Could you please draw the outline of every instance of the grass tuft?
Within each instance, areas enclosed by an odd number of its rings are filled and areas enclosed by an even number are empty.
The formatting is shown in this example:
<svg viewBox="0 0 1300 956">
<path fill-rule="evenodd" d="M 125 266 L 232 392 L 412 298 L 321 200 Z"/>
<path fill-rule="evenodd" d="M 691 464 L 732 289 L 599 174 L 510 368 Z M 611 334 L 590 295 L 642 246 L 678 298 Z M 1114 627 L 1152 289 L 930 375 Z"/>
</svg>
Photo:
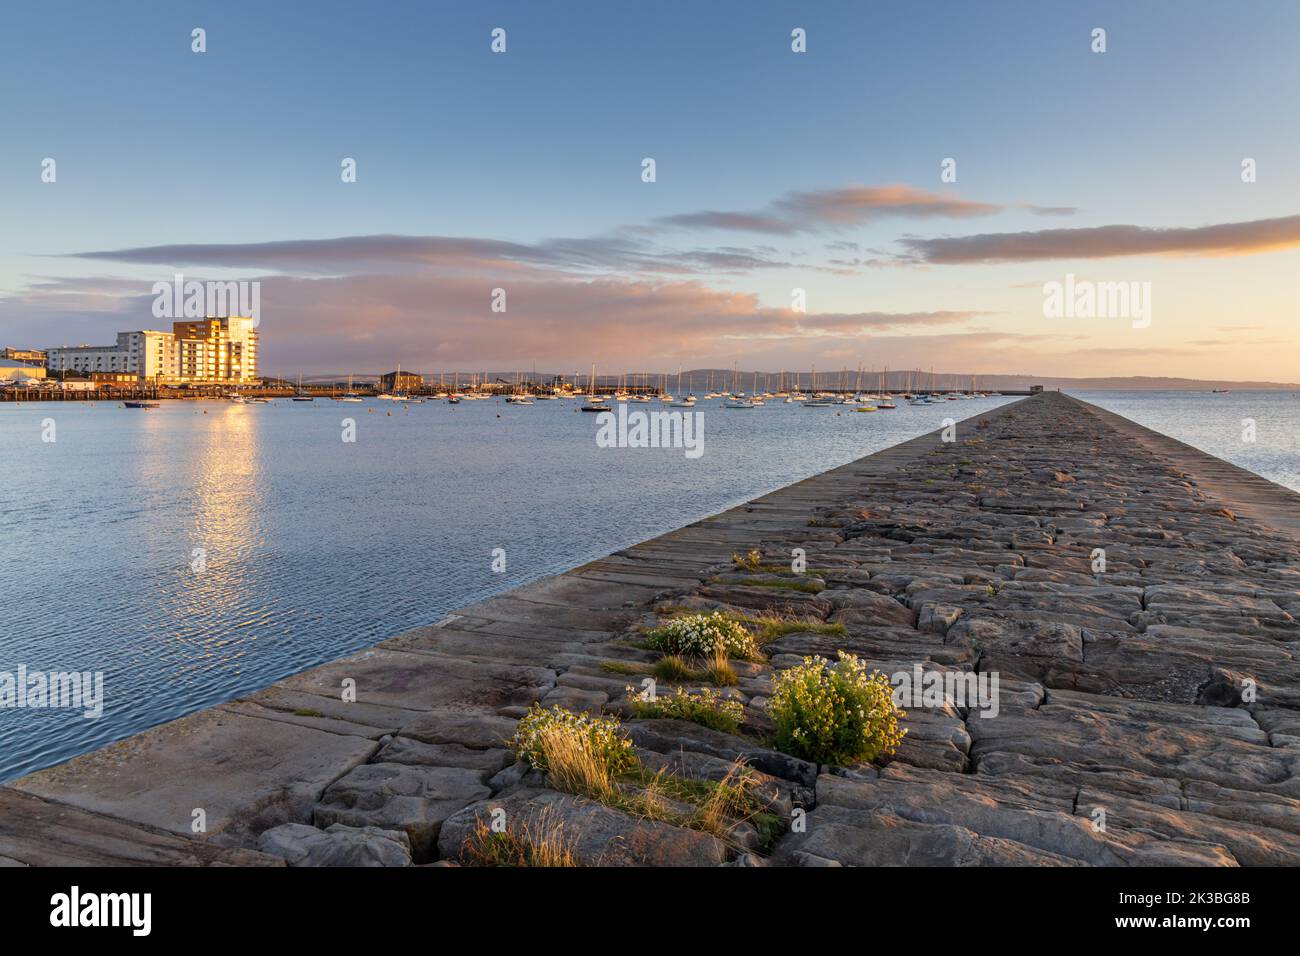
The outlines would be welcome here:
<svg viewBox="0 0 1300 956">
<path fill-rule="evenodd" d="M 806 580 L 788 579 L 776 580 L 756 579 L 753 578 L 732 583 L 744 586 L 774 589 L 792 590 L 807 593 L 818 593 L 823 590 L 825 586 Z"/>
<path fill-rule="evenodd" d="M 790 617 L 778 615 L 767 615 L 752 620 L 751 624 L 757 628 L 756 639 L 760 645 L 769 643 L 792 633 L 811 633 L 827 635 L 845 635 L 845 626 L 840 622 L 830 623 L 815 619 Z"/>
<path fill-rule="evenodd" d="M 650 697 L 630 692 L 629 700 L 637 718 L 686 720 L 724 733 L 735 734 L 744 718 L 744 707 L 741 701 L 723 698 L 716 690 L 702 689 L 695 693 L 690 693 L 679 687 L 670 695 L 657 695 Z"/>
<path fill-rule="evenodd" d="M 539 736 L 539 743 L 551 784 L 558 790 L 583 796 L 603 802 L 608 801 L 615 792 L 614 776 L 610 763 L 583 737 L 554 728 L 542 730 Z"/>
<path fill-rule="evenodd" d="M 671 654 L 663 657 L 653 665 L 651 672 L 654 677 L 663 682 L 688 682 L 696 679 L 698 673 L 689 666 L 686 660 L 681 655 Z"/>
<path fill-rule="evenodd" d="M 752 572 L 758 571 L 763 565 L 763 556 L 760 550 L 754 549 L 743 555 L 736 553 L 732 554 L 731 559 L 736 568 Z"/>
<path fill-rule="evenodd" d="M 602 670 L 622 676 L 636 676 L 649 673 L 651 669 L 648 665 L 637 663 L 632 663 L 620 661 L 603 661 L 600 666 Z"/>
<path fill-rule="evenodd" d="M 716 648 L 713 658 L 703 673 L 704 678 L 716 686 L 736 686 L 739 681 L 738 677 L 725 651 Z"/>
<path fill-rule="evenodd" d="M 542 812 L 536 822 L 516 826 L 508 824 L 505 830 L 495 831 L 485 822 L 479 819 L 474 830 L 466 839 L 461 850 L 461 859 L 469 866 L 563 868 L 579 866 L 563 832 L 563 822 L 555 819 L 548 808 Z"/>
</svg>

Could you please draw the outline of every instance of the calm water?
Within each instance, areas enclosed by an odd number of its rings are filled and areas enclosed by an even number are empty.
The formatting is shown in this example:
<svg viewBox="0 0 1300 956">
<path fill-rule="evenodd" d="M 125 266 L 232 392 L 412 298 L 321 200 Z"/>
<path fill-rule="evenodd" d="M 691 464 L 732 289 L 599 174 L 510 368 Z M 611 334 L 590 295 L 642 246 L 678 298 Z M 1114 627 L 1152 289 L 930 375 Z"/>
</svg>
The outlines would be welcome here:
<svg viewBox="0 0 1300 956">
<path fill-rule="evenodd" d="M 1218 395 L 1207 392 L 1094 392 L 1080 391 L 1071 394 L 1263 476 L 1300 493 L 1300 392 L 1233 392 Z M 1243 439 L 1244 423 L 1247 418 L 1255 422 L 1255 440 L 1251 442 Z"/>
<path fill-rule="evenodd" d="M 595 445 L 596 418 L 561 400 L 518 409 L 496 402 L 392 406 L 278 401 L 267 406 L 170 402 L 153 411 L 126 410 L 114 404 L 0 404 L 0 617 L 0 669 L 103 671 L 107 688 L 104 716 L 92 722 L 69 710 L 0 709 L 0 780 L 35 770 L 382 640 L 493 593 L 563 570 L 935 428 L 945 416 L 965 417 L 1013 399 L 990 398 L 871 414 L 773 404 L 746 412 L 703 403 L 705 453 L 696 461 L 670 449 L 601 449 Z M 1300 490 L 1300 400 L 1289 394 L 1079 393 L 1084 398 Z M 1239 439 L 1242 417 L 1257 420 L 1258 442 L 1248 446 Z M 343 418 L 357 420 L 357 442 L 341 442 Z M 506 550 L 506 573 L 491 572 L 493 548 Z M 41 442 L 44 419 L 54 419 L 56 442 Z M 202 549 L 205 568 L 195 571 L 195 549 Z"/>
<path fill-rule="evenodd" d="M 435 620 L 482 597 L 558 572 L 940 426 L 944 416 L 965 417 L 1012 399 L 990 398 L 868 414 L 772 404 L 750 411 L 725 410 L 704 401 L 704 456 L 690 461 L 680 449 L 598 449 L 596 417 L 563 400 L 519 408 L 493 402 L 347 405 L 327 401 L 241 406 L 220 402 L 166 402 L 157 410 L 127 410 L 113 403 L 0 404 L 0 620 L 0 670 L 103 671 L 107 705 L 97 722 L 69 710 L 0 709 L 0 780 L 43 767 Z M 358 421 L 355 445 L 340 441 L 344 417 Z M 491 572 L 494 548 L 506 549 L 506 573 Z M 53 418 L 56 442 L 41 442 L 42 422 Z M 195 549 L 202 549 L 206 568 L 194 571 Z"/>
</svg>

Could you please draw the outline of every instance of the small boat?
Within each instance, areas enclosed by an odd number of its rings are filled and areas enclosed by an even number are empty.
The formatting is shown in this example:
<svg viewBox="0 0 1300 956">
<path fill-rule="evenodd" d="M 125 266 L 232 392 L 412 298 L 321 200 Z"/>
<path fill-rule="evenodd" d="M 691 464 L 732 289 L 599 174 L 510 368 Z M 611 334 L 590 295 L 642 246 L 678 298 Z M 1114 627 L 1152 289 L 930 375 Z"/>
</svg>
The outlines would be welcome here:
<svg viewBox="0 0 1300 956">
<path fill-rule="evenodd" d="M 160 407 L 160 402 L 150 401 L 125 401 L 124 404 L 126 408 L 138 408 L 147 409 Z"/>
<path fill-rule="evenodd" d="M 342 396 L 337 399 L 337 401 L 349 403 L 360 403 L 364 400 L 352 390 L 352 375 L 349 373 L 348 387 L 348 391 Z"/>
<path fill-rule="evenodd" d="M 243 400 L 243 404 L 269 404 L 269 399 L 258 397 L 250 397 Z"/>
<path fill-rule="evenodd" d="M 725 402 L 723 407 L 729 409 L 753 409 L 755 406 L 754 402 L 741 398 L 735 398 Z"/>
<path fill-rule="evenodd" d="M 596 367 L 593 362 L 590 376 L 588 392 L 589 396 L 587 403 L 581 406 L 580 411 L 596 413 L 610 411 L 606 403 L 606 399 L 597 392 L 597 382 Z"/>
<path fill-rule="evenodd" d="M 506 403 L 511 405 L 526 406 L 533 406 L 534 402 L 531 397 L 525 394 L 512 394 L 506 398 Z"/>
<path fill-rule="evenodd" d="M 807 400 L 803 403 L 803 407 L 808 408 L 819 408 L 834 407 L 832 402 L 819 399 L 814 400 Z"/>
<path fill-rule="evenodd" d="M 876 412 L 878 409 L 878 407 L 874 405 L 863 405 L 856 408 L 855 411 L 860 412 Z"/>
<path fill-rule="evenodd" d="M 309 395 L 302 390 L 302 377 L 300 373 L 297 391 L 292 400 L 296 402 L 310 402 L 314 401 L 314 397 Z"/>
<path fill-rule="evenodd" d="M 881 410 L 895 410 L 897 406 L 891 399 L 886 399 L 877 403 L 876 407 Z"/>
</svg>

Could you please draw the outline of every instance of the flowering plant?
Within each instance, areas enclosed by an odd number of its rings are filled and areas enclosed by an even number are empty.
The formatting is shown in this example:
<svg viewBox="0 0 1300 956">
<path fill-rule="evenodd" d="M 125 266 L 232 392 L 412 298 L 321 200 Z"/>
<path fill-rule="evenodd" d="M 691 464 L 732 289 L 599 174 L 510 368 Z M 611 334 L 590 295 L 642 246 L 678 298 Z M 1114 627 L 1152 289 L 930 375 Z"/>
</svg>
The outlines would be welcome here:
<svg viewBox="0 0 1300 956">
<path fill-rule="evenodd" d="M 548 709 L 535 703 L 527 714 L 519 720 L 515 734 L 510 743 L 517 757 L 544 772 L 548 770 L 546 755 L 549 739 L 568 738 L 580 752 L 588 755 L 613 775 L 635 766 L 636 760 L 632 742 L 624 733 L 617 717 L 570 712 L 558 706 Z"/>
<path fill-rule="evenodd" d="M 735 733 L 744 718 L 744 706 L 741 701 L 722 697 L 718 691 L 710 688 L 702 688 L 694 693 L 689 693 L 681 687 L 677 687 L 672 695 L 653 695 L 648 691 L 637 694 L 632 686 L 627 686 L 629 700 L 637 717 L 687 720 L 725 733 Z"/>
<path fill-rule="evenodd" d="M 776 726 L 776 747 L 782 751 L 809 761 L 845 766 L 894 754 L 907 731 L 899 728 L 899 719 L 907 715 L 895 704 L 889 679 L 878 671 L 871 671 L 854 655 L 841 651 L 835 664 L 821 657 L 805 658 L 802 664 L 785 670 L 774 677 L 775 688 L 767 706 Z"/>
<path fill-rule="evenodd" d="M 754 636 L 741 624 L 716 611 L 709 614 L 692 614 L 672 619 L 647 634 L 650 646 L 667 654 L 676 654 L 699 658 L 715 656 L 719 650 L 732 657 L 753 659 L 760 655 Z"/>
</svg>

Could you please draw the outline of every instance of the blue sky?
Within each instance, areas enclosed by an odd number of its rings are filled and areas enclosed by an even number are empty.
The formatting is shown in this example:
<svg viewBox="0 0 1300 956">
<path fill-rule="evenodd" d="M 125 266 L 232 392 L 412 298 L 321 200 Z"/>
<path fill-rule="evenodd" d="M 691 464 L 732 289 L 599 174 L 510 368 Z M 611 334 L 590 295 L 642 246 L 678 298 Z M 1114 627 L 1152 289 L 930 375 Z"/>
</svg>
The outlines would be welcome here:
<svg viewBox="0 0 1300 956">
<path fill-rule="evenodd" d="M 736 362 L 770 368 L 816 360 L 912 365 L 950 362 L 973 371 L 1284 376 L 1298 345 L 1289 315 L 1298 273 L 1294 245 L 1260 251 L 1256 241 L 1208 256 L 1182 252 L 951 265 L 909 261 L 898 240 L 1097 227 L 1196 228 L 1300 214 L 1300 128 L 1284 114 L 1300 86 L 1294 47 L 1300 12 L 1295 3 L 993 3 L 482 4 L 76 3 L 6 9 L 0 43 L 0 338 L 17 345 L 110 340 L 109 330 L 149 326 L 148 287 L 173 274 L 264 279 L 266 365 L 331 371 L 351 366 L 528 367 L 532 361 L 634 368 Z M 148 260 L 65 258 L 79 252 L 392 235 L 537 243 L 635 237 L 664 252 L 761 249 L 766 265 L 673 272 L 620 260 L 591 268 L 513 258 L 395 267 L 405 288 L 386 301 L 379 265 L 335 266 L 324 285 L 274 258 L 157 253 Z M 915 211 L 823 219 L 785 234 L 666 228 L 655 220 L 710 211 L 757 213 L 795 192 L 835 197 L 848 187 L 906 187 L 925 199 Z M 1142 337 L 1124 323 L 1063 327 L 1043 319 L 1041 285 L 1071 272 L 1101 281 L 1151 281 L 1160 312 Z M 507 331 L 476 310 L 473 282 L 527 292 Z M 813 329 L 786 315 L 793 287 L 807 289 L 810 314 L 878 317 L 868 326 Z M 950 327 L 878 318 L 962 313 Z M 989 214 L 940 214 L 949 200 L 995 206 Z M 1243 185 L 1238 172 L 1243 156 L 1257 159 L 1260 181 Z M 341 158 L 358 160 L 358 183 L 340 183 Z M 808 53 L 790 52 L 791 28 L 808 30 Z M 58 183 L 40 182 L 41 158 L 57 159 Z M 940 183 L 939 161 L 957 159 L 957 183 Z M 489 52 L 492 28 L 507 29 L 508 52 Z M 191 53 L 190 30 L 206 28 L 208 52 Z M 1092 28 L 1107 29 L 1107 53 L 1090 52 Z M 641 183 L 640 161 L 654 156 L 658 181 Z M 319 335 L 309 348 L 294 334 L 310 323 Z M 604 313 L 614 328 L 595 333 L 592 317 Z M 1069 207 L 1071 214 L 1041 215 L 1029 207 Z M 872 260 L 845 272 L 830 260 Z M 856 256 L 827 246 L 856 242 Z"/>
</svg>

